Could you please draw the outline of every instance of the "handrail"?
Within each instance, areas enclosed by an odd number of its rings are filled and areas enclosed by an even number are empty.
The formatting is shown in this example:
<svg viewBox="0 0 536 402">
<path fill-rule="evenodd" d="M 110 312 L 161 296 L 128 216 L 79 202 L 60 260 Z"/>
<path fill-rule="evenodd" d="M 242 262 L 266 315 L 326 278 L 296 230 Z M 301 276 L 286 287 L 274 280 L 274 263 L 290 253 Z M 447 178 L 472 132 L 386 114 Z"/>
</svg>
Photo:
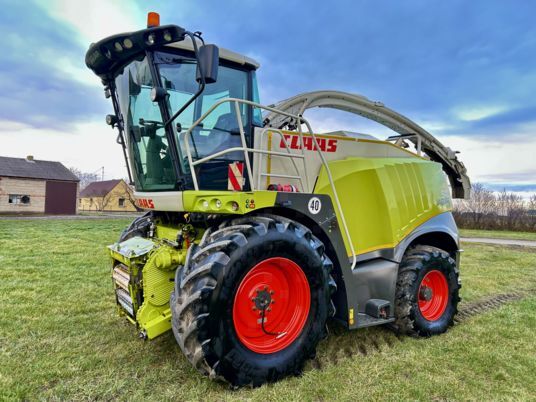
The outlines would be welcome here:
<svg viewBox="0 0 536 402">
<path fill-rule="evenodd" d="M 330 169 L 325 158 L 310 124 L 307 119 L 300 115 L 294 115 L 290 113 L 278 110 L 272 107 L 259 104 L 248 100 L 233 98 L 225 98 L 216 102 L 200 117 L 195 121 L 185 133 L 183 138 L 195 190 L 199 190 L 194 166 L 214 158 L 224 153 L 235 151 L 243 151 L 245 158 L 246 168 L 251 188 L 255 190 L 249 158 L 249 152 L 262 153 L 272 155 L 278 154 L 278 152 L 252 149 L 247 147 L 241 114 L 239 104 L 243 104 L 286 116 L 296 121 L 300 139 L 300 145 L 303 152 L 304 145 L 301 125 L 305 124 L 310 135 L 313 139 L 314 147 L 317 151 L 328 177 L 340 218 L 344 228 L 345 236 L 349 244 L 353 259 L 351 268 L 354 269 L 357 262 L 357 258 L 349 231 L 340 202 Z M 191 153 L 189 140 L 192 130 L 197 126 L 220 105 L 227 102 L 230 103 L 234 102 L 234 107 L 239 128 L 242 147 L 229 148 L 226 152 L 221 151 L 199 160 L 194 164 Z M 297 157 L 305 157 L 302 155 L 291 154 L 290 158 Z M 279 156 L 284 156 L 288 155 L 281 152 Z"/>
<path fill-rule="evenodd" d="M 267 132 L 276 133 L 280 135 L 281 139 L 285 146 L 287 153 L 291 156 L 291 161 L 294 167 L 299 178 L 300 184 L 303 192 L 309 191 L 309 186 L 307 182 L 307 191 L 303 183 L 303 181 L 299 173 L 299 170 L 293 158 L 293 157 L 298 155 L 292 153 L 286 139 L 284 135 L 280 129 L 274 129 L 266 127 L 267 128 L 263 128 L 259 136 L 259 141 L 261 145 L 263 140 L 263 135 Z M 258 173 L 258 187 L 260 188 L 262 164 L 262 158 L 259 162 Z M 304 149 L 303 145 L 301 148 L 302 152 L 299 156 L 303 161 L 304 165 L 304 173 L 306 170 L 305 156 Z M 275 177 L 285 177 L 281 176 L 273 175 Z"/>
<path fill-rule="evenodd" d="M 408 139 L 416 139 L 416 153 L 418 156 L 422 156 L 422 137 L 416 134 L 400 134 L 402 135 L 397 135 L 388 137 L 385 141 L 394 141 L 395 143 L 399 140 Z"/>
<path fill-rule="evenodd" d="M 241 147 L 233 147 L 220 151 L 219 151 L 206 157 L 198 159 L 191 164 L 195 166 L 208 161 L 216 158 L 227 153 L 242 151 L 245 149 Z M 290 157 L 305 158 L 301 155 L 289 154 L 283 152 L 262 150 L 251 148 L 245 148 L 248 152 L 273 155 L 286 157 Z"/>
</svg>

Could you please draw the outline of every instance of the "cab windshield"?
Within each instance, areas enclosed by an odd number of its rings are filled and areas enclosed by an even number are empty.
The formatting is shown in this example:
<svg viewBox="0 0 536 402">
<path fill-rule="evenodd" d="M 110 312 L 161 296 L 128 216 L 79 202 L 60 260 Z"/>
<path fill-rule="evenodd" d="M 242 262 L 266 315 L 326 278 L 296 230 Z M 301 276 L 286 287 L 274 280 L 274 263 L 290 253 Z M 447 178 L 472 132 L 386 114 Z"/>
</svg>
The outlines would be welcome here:
<svg viewBox="0 0 536 402">
<path fill-rule="evenodd" d="M 170 116 L 181 108 L 199 88 L 196 78 L 197 65 L 195 59 L 179 54 L 158 52 L 153 55 L 162 86 L 166 89 L 168 96 L 164 106 L 150 100 L 150 92 L 154 85 L 147 58 L 130 63 L 116 79 L 116 85 L 119 104 L 123 117 L 131 163 L 137 191 L 173 190 L 177 181 L 173 167 L 160 107 L 166 107 Z M 250 71 L 219 65 L 217 83 L 207 84 L 203 93 L 171 124 L 179 147 L 180 171 L 189 178 L 189 169 L 184 148 L 184 132 L 215 103 L 224 98 L 252 99 L 250 94 L 256 93 L 256 89 L 250 88 Z M 228 148 L 241 146 L 240 135 L 234 104 L 226 102 L 217 107 L 201 124 L 193 130 L 190 139 L 190 149 L 194 160 L 207 156 Z M 206 165 L 202 164 L 198 167 L 207 171 L 198 173 L 216 186 L 226 187 L 227 178 L 210 177 L 210 171 L 219 174 L 227 169 L 220 169 L 231 161 L 244 160 L 243 152 L 231 152 L 220 156 Z M 252 117 L 249 106 L 241 104 L 240 111 L 243 125 L 247 133 L 252 131 L 248 129 Z M 254 121 L 259 124 L 260 117 L 255 114 Z M 177 125 L 182 130 L 183 134 L 179 136 Z M 246 140 L 250 142 L 250 137 L 246 133 Z"/>
</svg>

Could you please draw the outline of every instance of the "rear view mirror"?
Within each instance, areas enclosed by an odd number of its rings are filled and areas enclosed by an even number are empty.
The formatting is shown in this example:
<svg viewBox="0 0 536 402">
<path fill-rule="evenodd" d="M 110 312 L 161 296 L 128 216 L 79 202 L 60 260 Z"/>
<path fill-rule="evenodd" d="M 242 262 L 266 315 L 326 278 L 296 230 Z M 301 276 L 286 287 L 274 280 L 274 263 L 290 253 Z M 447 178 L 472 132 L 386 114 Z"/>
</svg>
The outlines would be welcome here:
<svg viewBox="0 0 536 402">
<path fill-rule="evenodd" d="M 215 45 L 210 44 L 208 45 L 204 45 L 200 47 L 198 52 L 199 56 L 199 63 L 201 68 L 198 68 L 196 78 L 197 82 L 202 82 L 201 71 L 203 71 L 204 79 L 207 84 L 215 83 L 217 80 L 219 61 L 219 48 Z"/>
</svg>

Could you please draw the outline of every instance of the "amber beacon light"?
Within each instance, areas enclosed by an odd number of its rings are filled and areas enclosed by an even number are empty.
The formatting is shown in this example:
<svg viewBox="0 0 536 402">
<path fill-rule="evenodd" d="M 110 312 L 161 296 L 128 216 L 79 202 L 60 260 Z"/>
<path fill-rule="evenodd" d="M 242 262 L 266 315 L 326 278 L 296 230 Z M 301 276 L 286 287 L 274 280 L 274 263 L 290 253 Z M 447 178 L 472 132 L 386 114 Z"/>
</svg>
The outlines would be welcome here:
<svg viewBox="0 0 536 402">
<path fill-rule="evenodd" d="M 160 25 L 160 16 L 158 13 L 154 12 L 149 12 L 147 16 L 147 26 L 148 28 L 157 27 Z"/>
</svg>

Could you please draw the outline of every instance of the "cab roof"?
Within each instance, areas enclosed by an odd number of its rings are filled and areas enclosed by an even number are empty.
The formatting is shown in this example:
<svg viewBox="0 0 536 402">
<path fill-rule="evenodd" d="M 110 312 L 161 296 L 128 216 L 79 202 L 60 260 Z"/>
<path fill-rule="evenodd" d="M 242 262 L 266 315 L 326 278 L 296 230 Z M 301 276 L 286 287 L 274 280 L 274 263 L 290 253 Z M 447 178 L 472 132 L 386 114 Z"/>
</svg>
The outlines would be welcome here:
<svg viewBox="0 0 536 402">
<path fill-rule="evenodd" d="M 232 51 L 224 48 L 219 47 L 219 57 L 224 60 L 233 62 L 242 65 L 246 65 L 257 69 L 261 66 L 257 61 L 249 57 Z M 193 51 L 193 47 L 192 40 L 188 37 L 183 40 L 184 41 L 175 42 L 165 46 L 184 50 L 189 50 Z M 197 39 L 197 45 L 201 46 L 201 41 Z"/>
<path fill-rule="evenodd" d="M 137 31 L 117 34 L 103 39 L 96 43 L 91 44 L 86 54 L 85 63 L 93 72 L 104 80 L 112 79 L 117 72 L 131 61 L 139 57 L 149 50 L 156 50 L 163 47 L 171 47 L 188 50 L 193 50 L 193 45 L 188 33 L 184 28 L 174 25 L 152 27 Z M 259 63 L 252 59 L 226 49 L 220 49 L 219 55 L 221 59 L 229 61 L 255 69 L 259 68 Z M 198 47 L 202 42 L 196 38 Z"/>
</svg>

